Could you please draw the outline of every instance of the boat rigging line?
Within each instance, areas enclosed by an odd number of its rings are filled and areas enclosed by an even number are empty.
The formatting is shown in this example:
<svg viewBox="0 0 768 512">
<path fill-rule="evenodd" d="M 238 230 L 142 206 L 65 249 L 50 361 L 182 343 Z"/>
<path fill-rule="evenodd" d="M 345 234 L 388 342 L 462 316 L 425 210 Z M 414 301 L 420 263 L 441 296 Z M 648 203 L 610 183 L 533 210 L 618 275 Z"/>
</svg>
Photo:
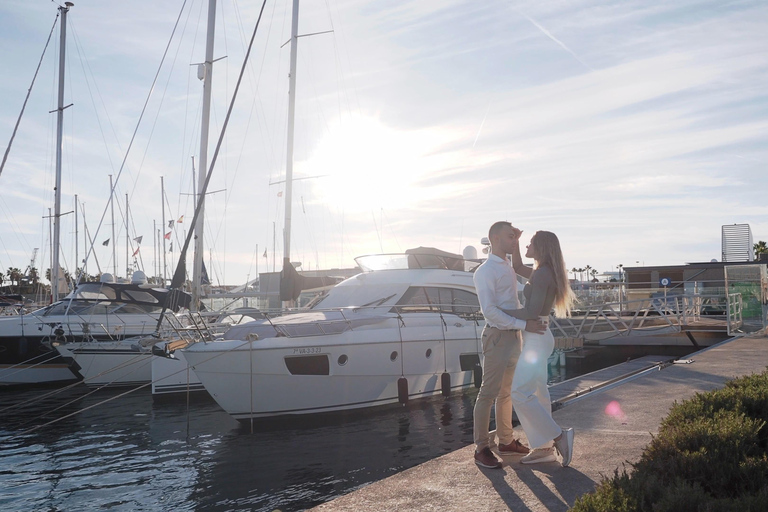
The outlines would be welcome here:
<svg viewBox="0 0 768 512">
<path fill-rule="evenodd" d="M 53 409 L 28 420 L 25 424 L 29 424 L 37 420 L 44 418 L 52 413 L 77 402 L 95 393 L 100 390 L 113 384 L 116 381 L 111 381 L 93 389 L 86 393 L 58 406 Z M 130 373 L 121 376 L 129 375 L 137 371 L 147 365 L 151 363 L 151 359 L 133 369 Z M 101 373 L 107 373 L 117 369 L 117 367 L 107 371 Z"/>
<path fill-rule="evenodd" d="M 30 428 L 5 439 L 6 442 L 13 439 L 22 437 L 31 433 L 87 411 L 104 404 L 150 386 L 155 382 L 159 382 L 183 372 L 187 371 L 187 366 L 160 379 L 142 384 L 117 395 L 106 399 L 84 408 L 54 419 L 42 424 Z M 3 412 L 9 409 L 33 403 L 47 397 L 52 396 L 64 390 L 80 384 L 80 381 L 73 384 L 46 394 L 41 397 L 10 406 L 0 411 Z M 218 353 L 202 361 L 204 363 L 217 358 L 229 352 L 229 349 Z M 230 350 L 236 350 L 252 342 L 247 340 L 241 344 L 234 347 Z M 111 384 L 107 383 L 95 389 L 97 391 Z M 90 395 L 92 392 L 82 397 Z M 73 401 L 79 400 L 79 398 Z"/>
<path fill-rule="evenodd" d="M 56 16 L 38 64 L 31 83 L 24 101 L 19 115 L 15 125 L 9 142 L 0 165 L 0 175 L 1 175 L 8 156 L 26 106 L 39 71 L 45 54 L 48 47 L 57 22 L 61 13 L 57 12 Z"/>
<path fill-rule="evenodd" d="M 163 65 L 167 56 L 174 37 L 186 5 L 187 0 L 184 0 L 170 37 L 167 44 L 146 98 L 126 151 L 123 158 L 114 183 L 110 192 L 110 199 L 114 196 L 115 190 L 124 169 L 128 156 L 130 153 L 151 97 L 156 85 Z M 94 238 L 97 238 L 98 233 L 103 223 L 110 204 L 106 204 L 98 225 L 94 234 Z M 92 242 L 83 260 L 86 262 L 94 250 L 94 246 Z"/>
<path fill-rule="evenodd" d="M 238 78 L 222 127 L 205 179 L 199 190 L 199 197 L 190 226 L 195 226 L 197 222 L 204 204 L 202 199 L 205 197 L 220 150 L 238 94 L 242 80 L 262 17 L 267 0 L 263 0 L 259 15 L 245 55 Z M 158 321 L 155 334 L 158 335 L 164 315 L 170 301 L 184 283 L 186 275 L 185 266 L 186 255 L 191 241 L 195 232 L 191 228 L 186 236 L 184 244 L 180 252 L 179 260 L 171 282 L 169 298 L 165 302 Z"/>
</svg>

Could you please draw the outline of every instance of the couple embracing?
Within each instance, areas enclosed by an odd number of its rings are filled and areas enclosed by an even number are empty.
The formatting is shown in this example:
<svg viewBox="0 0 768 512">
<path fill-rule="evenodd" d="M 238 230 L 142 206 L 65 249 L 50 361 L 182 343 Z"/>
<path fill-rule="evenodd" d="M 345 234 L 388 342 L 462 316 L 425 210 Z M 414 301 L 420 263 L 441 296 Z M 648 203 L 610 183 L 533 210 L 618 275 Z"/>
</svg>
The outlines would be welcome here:
<svg viewBox="0 0 768 512">
<path fill-rule="evenodd" d="M 475 271 L 474 282 L 486 324 L 482 334 L 483 377 L 474 410 L 475 463 L 485 468 L 501 468 L 502 464 L 490 449 L 489 425 L 491 408 L 494 403 L 499 454 L 524 455 L 520 462 L 527 464 L 557 461 L 556 452 L 560 455 L 562 466 L 569 466 L 573 451 L 574 429 L 563 429 L 552 418 L 550 397 L 547 387 L 547 360 L 554 347 L 554 338 L 548 327 L 549 314 L 553 309 L 558 316 L 564 316 L 569 312 L 573 297 L 559 242 L 553 233 L 539 230 L 532 238 L 525 257 L 535 259 L 534 269 L 523 265 L 519 244 L 521 231 L 504 220 L 493 224 L 488 232 L 492 250 L 487 260 Z M 513 404 L 532 450 L 513 438 L 512 418 Z M 517 274 L 529 279 L 523 291 L 526 301 L 524 308 L 520 308 L 517 293 Z M 512 255 L 512 267 L 507 260 L 507 254 Z"/>
</svg>

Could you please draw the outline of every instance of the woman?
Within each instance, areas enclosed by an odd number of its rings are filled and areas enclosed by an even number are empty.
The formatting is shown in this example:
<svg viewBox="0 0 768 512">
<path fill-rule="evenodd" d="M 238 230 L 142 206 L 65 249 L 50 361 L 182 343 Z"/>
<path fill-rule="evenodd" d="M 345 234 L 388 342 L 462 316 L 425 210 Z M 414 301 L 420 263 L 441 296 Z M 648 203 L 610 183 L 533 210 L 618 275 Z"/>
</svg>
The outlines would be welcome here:
<svg viewBox="0 0 768 512">
<path fill-rule="evenodd" d="M 562 466 L 568 466 L 572 457 L 574 432 L 572 428 L 562 429 L 552 418 L 550 397 L 547 386 L 547 360 L 554 348 L 554 338 L 548 327 L 543 335 L 523 331 L 523 349 L 515 370 L 512 385 L 512 403 L 533 450 L 520 461 L 526 464 L 556 461 L 555 448 L 560 453 Z M 569 314 L 573 296 L 559 242 L 555 234 L 545 231 L 538 231 L 532 238 L 525 257 L 535 259 L 535 267 L 524 266 L 520 253 L 519 242 L 515 247 L 512 254 L 513 266 L 517 274 L 529 279 L 523 291 L 526 300 L 524 308 L 504 311 L 509 315 L 524 320 L 540 318 L 546 323 L 553 308 L 557 317 L 564 317 Z"/>
</svg>

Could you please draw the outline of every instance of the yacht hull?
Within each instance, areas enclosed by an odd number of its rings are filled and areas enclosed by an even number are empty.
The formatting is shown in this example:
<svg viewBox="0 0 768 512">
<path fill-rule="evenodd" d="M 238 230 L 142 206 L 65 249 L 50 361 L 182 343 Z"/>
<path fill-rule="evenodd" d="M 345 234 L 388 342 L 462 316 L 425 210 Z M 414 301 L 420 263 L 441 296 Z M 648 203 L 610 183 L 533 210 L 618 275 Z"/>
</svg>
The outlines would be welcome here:
<svg viewBox="0 0 768 512">
<path fill-rule="evenodd" d="M 62 356 L 72 358 L 80 368 L 76 371 L 82 378 L 84 383 L 90 387 L 113 386 L 132 386 L 150 383 L 151 377 L 151 359 L 154 357 L 148 349 L 139 346 L 135 341 L 126 340 L 119 342 L 95 342 L 69 343 L 56 347 Z"/>
<path fill-rule="evenodd" d="M 34 365 L 35 364 L 23 365 L 16 365 L 0 364 L 0 385 L 8 385 L 12 386 L 19 385 L 74 382 L 79 378 L 70 368 L 70 364 L 64 362 L 62 358 L 56 358 L 62 362 L 57 363 Z"/>
<path fill-rule="evenodd" d="M 70 368 L 73 359 L 64 359 L 51 347 L 50 338 L 38 336 L 31 337 L 25 336 L 7 336 L 0 339 L 0 385 L 41 384 L 64 382 L 77 380 L 79 378 Z"/>
<path fill-rule="evenodd" d="M 160 396 L 168 396 L 181 394 L 189 392 L 200 393 L 205 393 L 206 390 L 194 371 L 189 365 L 182 351 L 176 350 L 173 354 L 173 358 L 154 356 L 151 361 L 151 369 L 152 391 L 153 397 Z"/>
<path fill-rule="evenodd" d="M 244 341 L 238 340 L 196 344 L 182 351 L 207 390 L 223 409 L 238 420 L 288 415 L 310 414 L 373 407 L 421 397 L 474 387 L 474 367 L 479 363 L 479 325 L 456 318 L 447 320 L 444 325 L 436 314 L 420 318 L 407 317 L 403 327 L 395 317 L 386 322 L 386 326 L 374 326 L 333 335 Z M 443 390 L 444 372 L 450 376 L 450 389 Z M 400 388 L 403 378 L 407 379 L 407 392 Z"/>
</svg>

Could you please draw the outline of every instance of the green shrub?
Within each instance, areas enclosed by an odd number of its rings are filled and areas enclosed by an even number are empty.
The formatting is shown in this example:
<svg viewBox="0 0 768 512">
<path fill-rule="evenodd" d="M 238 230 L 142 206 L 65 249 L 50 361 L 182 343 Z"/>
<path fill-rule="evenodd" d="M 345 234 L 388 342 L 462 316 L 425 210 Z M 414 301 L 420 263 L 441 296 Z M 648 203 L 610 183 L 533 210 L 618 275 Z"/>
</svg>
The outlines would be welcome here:
<svg viewBox="0 0 768 512">
<path fill-rule="evenodd" d="M 768 371 L 731 381 L 722 389 L 697 394 L 690 399 L 674 405 L 661 424 L 658 434 L 645 449 L 639 461 L 631 466 L 631 472 L 623 471 L 603 480 L 594 492 L 578 499 L 572 510 L 582 512 L 617 511 L 681 512 L 748 511 L 768 510 L 768 382 Z"/>
<path fill-rule="evenodd" d="M 625 490 L 631 486 L 631 482 L 628 474 L 624 470 L 620 476 L 617 469 L 612 479 L 604 479 L 598 486 L 594 494 L 586 494 L 579 498 L 576 504 L 579 511 L 588 512 L 630 512 L 638 509 L 638 504 L 635 496 Z"/>
</svg>

